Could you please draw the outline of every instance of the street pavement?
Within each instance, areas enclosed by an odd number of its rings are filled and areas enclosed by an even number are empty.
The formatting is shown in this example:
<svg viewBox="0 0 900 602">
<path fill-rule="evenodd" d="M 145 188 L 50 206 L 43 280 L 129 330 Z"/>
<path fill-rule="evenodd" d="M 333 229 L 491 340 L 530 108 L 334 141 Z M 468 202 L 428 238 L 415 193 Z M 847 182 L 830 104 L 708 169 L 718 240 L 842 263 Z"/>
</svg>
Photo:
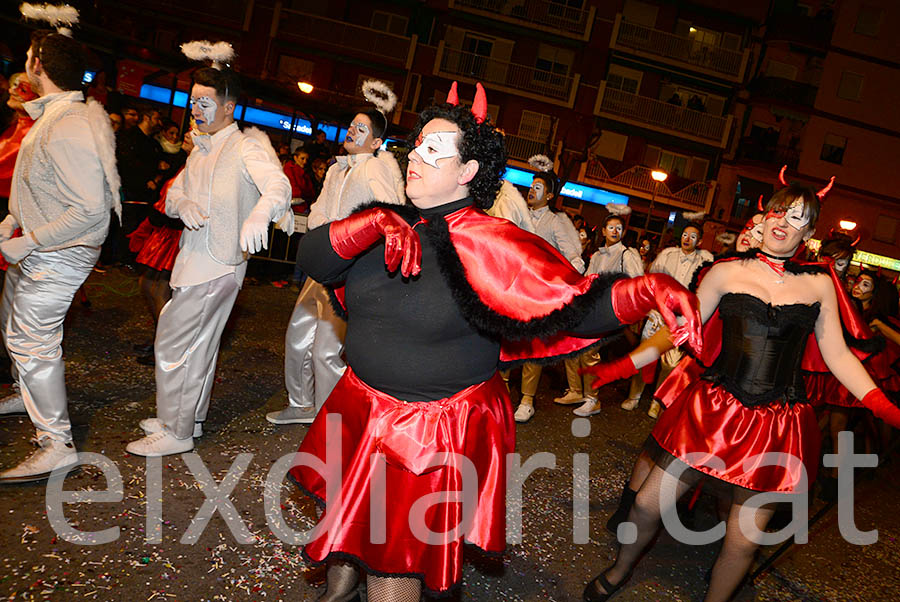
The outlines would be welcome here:
<svg viewBox="0 0 900 602">
<path fill-rule="evenodd" d="M 125 454 L 125 444 L 141 436 L 137 423 L 155 412 L 153 369 L 136 363 L 131 345 L 151 341 L 154 329 L 137 289 L 137 279 L 126 270 L 114 269 L 88 279 L 89 309 L 76 302 L 66 323 L 65 350 L 70 411 L 78 450 L 102 455 L 110 461 L 106 471 L 90 465 L 64 479 L 64 490 L 101 493 L 119 473 L 123 491 L 122 498 L 53 506 L 51 514 L 60 510 L 72 531 L 55 530 L 48 519 L 46 486 L 37 483 L 0 487 L 0 598 L 11 600 L 194 601 L 217 600 L 240 601 L 313 600 L 322 590 L 323 570 L 306 565 L 297 546 L 275 537 L 265 519 L 266 479 L 274 462 L 297 449 L 307 426 L 273 426 L 264 419 L 266 412 L 283 408 L 283 336 L 297 291 L 273 286 L 268 279 L 245 282 L 223 343 L 209 417 L 195 451 L 204 466 L 190 466 L 178 455 L 160 461 L 162 490 L 148 489 L 146 460 Z M 620 410 L 621 387 L 602 391 L 603 413 L 577 421 L 571 407 L 555 406 L 551 400 L 563 390 L 561 371 L 545 370 L 533 420 L 516 428 L 522 464 L 541 451 L 555 455 L 555 468 L 537 468 L 523 484 L 522 542 L 509 546 L 503 557 L 487 557 L 467 549 L 462 586 L 449 600 L 579 601 L 584 583 L 614 559 L 616 540 L 603 528 L 653 422 L 646 414 L 646 404 L 632 413 Z M 860 530 L 878 529 L 878 543 L 858 547 L 841 539 L 835 507 L 810 529 L 809 544 L 794 546 L 753 585 L 744 587 L 735 598 L 741 601 L 850 601 L 897 600 L 900 589 L 900 515 L 897 511 L 900 488 L 896 460 L 856 483 L 855 521 Z M 662 533 L 616 601 L 701 600 L 717 545 L 687 546 Z M 26 417 L 1 417 L 0 422 L 0 467 L 12 466 L 29 453 L 32 428 Z M 247 466 L 229 494 L 235 510 L 228 523 L 217 513 L 205 524 L 195 520 L 211 490 L 234 465 Z M 299 531 L 314 525 L 313 505 L 285 479 L 278 503 L 287 526 Z M 584 467 L 585 454 L 589 464 L 588 515 L 573 514 L 573 499 L 584 499 L 584 486 L 573 486 L 573 465 Z M 714 525 L 714 500 L 702 495 L 696 514 L 697 529 Z M 161 531 L 147 530 L 148 503 L 163 510 Z M 109 529 L 110 542 L 91 545 L 82 533 Z M 762 559 L 775 548 L 761 549 Z"/>
</svg>

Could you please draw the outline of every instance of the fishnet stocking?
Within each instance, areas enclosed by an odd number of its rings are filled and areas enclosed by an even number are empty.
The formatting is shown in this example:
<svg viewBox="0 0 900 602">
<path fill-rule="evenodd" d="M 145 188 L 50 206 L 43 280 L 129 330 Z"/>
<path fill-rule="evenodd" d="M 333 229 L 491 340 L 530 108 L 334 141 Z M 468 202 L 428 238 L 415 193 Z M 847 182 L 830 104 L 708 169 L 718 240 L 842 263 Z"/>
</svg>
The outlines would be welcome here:
<svg viewBox="0 0 900 602">
<path fill-rule="evenodd" d="M 317 599 L 317 602 L 344 602 L 351 599 L 356 595 L 359 578 L 357 568 L 353 565 L 348 563 L 334 561 L 336 562 L 328 562 L 326 578 L 326 590 L 324 594 Z"/>
<path fill-rule="evenodd" d="M 368 602 L 419 602 L 421 595 L 421 580 L 414 578 L 398 578 L 367 575 L 367 596 Z"/>
</svg>

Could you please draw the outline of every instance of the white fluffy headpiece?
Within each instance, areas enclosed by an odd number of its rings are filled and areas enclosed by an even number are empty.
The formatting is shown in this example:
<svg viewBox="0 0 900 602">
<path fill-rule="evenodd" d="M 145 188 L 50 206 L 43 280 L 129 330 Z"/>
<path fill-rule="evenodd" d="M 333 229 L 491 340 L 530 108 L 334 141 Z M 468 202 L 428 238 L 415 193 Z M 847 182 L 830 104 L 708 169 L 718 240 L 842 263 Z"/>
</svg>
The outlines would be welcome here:
<svg viewBox="0 0 900 602">
<path fill-rule="evenodd" d="M 628 205 L 616 203 L 609 203 L 605 206 L 610 214 L 620 216 L 628 215 L 632 212 L 632 208 Z"/>
<path fill-rule="evenodd" d="M 553 161 L 547 156 L 542 154 L 538 154 L 528 158 L 528 163 L 534 168 L 543 172 L 548 172 L 553 170 Z"/>
<path fill-rule="evenodd" d="M 71 26 L 79 22 L 79 11 L 74 7 L 66 4 L 60 5 L 43 4 L 41 5 L 25 3 L 20 5 L 20 11 L 23 16 L 28 19 L 48 22 L 52 27 L 56 28 L 57 32 L 68 37 L 72 37 Z"/>
<path fill-rule="evenodd" d="M 736 240 L 736 235 L 733 233 L 724 231 L 716 236 L 716 240 L 722 244 L 726 246 L 733 244 Z"/>
<path fill-rule="evenodd" d="M 233 60 L 235 55 L 234 50 L 231 44 L 224 41 L 220 41 L 215 43 L 205 40 L 193 41 L 181 45 L 181 51 L 188 59 L 199 61 L 210 60 L 213 68 L 220 69 L 224 66 L 229 66 Z"/>
<path fill-rule="evenodd" d="M 706 214 L 705 212 L 683 212 L 682 215 L 686 220 L 691 221 L 697 221 L 701 220 L 705 218 Z"/>
<path fill-rule="evenodd" d="M 371 79 L 364 82 L 362 86 L 362 92 L 367 101 L 373 104 L 385 116 L 393 110 L 397 102 L 397 98 L 395 94 L 385 82 L 378 80 Z"/>
</svg>

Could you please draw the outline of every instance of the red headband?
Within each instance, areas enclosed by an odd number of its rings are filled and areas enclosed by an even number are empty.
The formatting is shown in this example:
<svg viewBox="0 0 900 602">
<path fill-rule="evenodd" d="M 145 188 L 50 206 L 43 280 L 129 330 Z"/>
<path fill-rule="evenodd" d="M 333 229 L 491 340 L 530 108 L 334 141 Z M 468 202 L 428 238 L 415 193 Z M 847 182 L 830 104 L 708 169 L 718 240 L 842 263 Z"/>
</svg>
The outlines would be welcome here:
<svg viewBox="0 0 900 602">
<path fill-rule="evenodd" d="M 484 88 L 480 83 L 476 83 L 476 92 L 471 111 L 477 123 L 483 123 L 487 116 L 487 107 L 486 94 Z M 454 80 L 448 93 L 446 103 L 456 106 L 459 102 L 457 88 L 457 82 Z"/>
<path fill-rule="evenodd" d="M 832 176 L 826 186 L 818 191 L 816 194 L 820 201 L 824 199 L 825 196 L 831 189 L 835 180 L 835 176 Z M 781 169 L 779 173 L 779 180 L 784 187 L 789 185 L 784 176 L 786 170 L 788 165 L 784 165 Z"/>
</svg>

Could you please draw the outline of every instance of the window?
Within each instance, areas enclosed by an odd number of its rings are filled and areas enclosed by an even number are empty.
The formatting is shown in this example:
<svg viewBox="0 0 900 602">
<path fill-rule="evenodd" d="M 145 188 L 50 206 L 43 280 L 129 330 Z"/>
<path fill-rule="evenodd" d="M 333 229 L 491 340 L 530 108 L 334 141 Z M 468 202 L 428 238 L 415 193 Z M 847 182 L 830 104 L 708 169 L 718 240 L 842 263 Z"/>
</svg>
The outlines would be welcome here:
<svg viewBox="0 0 900 602">
<path fill-rule="evenodd" d="M 797 70 L 795 66 L 770 59 L 769 58 L 764 75 L 771 77 L 777 77 L 790 80 L 796 80 Z"/>
<path fill-rule="evenodd" d="M 549 137 L 552 124 L 552 119 L 550 116 L 526 110 L 523 109 L 520 124 L 518 130 L 518 135 L 523 137 L 542 142 L 546 141 Z"/>
<path fill-rule="evenodd" d="M 638 24 L 647 27 L 654 28 L 656 23 L 658 7 L 638 0 L 626 0 L 623 9 L 623 19 L 628 22 Z"/>
<path fill-rule="evenodd" d="M 548 14 L 555 17 L 558 17 L 577 22 L 581 20 L 584 0 L 550 0 L 548 7 Z"/>
<path fill-rule="evenodd" d="M 843 155 L 846 146 L 847 138 L 831 134 L 826 133 L 820 156 L 821 160 L 837 164 L 842 164 Z"/>
<path fill-rule="evenodd" d="M 761 194 L 765 200 L 770 198 L 774 190 L 772 184 L 767 183 L 743 177 L 738 177 L 738 180 L 732 210 L 732 218 L 742 222 L 757 212 L 757 201 Z"/>
<path fill-rule="evenodd" d="M 638 94 L 642 77 L 642 72 L 617 65 L 611 65 L 607 77 L 607 87 L 623 91 L 632 94 Z"/>
<path fill-rule="evenodd" d="M 861 95 L 861 90 L 863 83 L 864 76 L 843 70 L 837 92 L 839 98 L 850 100 L 859 100 Z"/>
<path fill-rule="evenodd" d="M 876 221 L 873 237 L 877 241 L 891 244 L 895 243 L 898 221 L 897 219 L 886 215 L 879 215 Z"/>
<path fill-rule="evenodd" d="M 590 148 L 589 153 L 590 157 L 606 157 L 614 159 L 622 162 L 627 145 L 628 137 L 609 130 L 602 130 L 601 134 Z"/>
<path fill-rule="evenodd" d="M 864 5 L 862 5 L 859 10 L 857 17 L 857 21 L 854 30 L 855 33 L 872 37 L 877 37 L 879 32 L 883 14 L 883 8 Z"/>
<path fill-rule="evenodd" d="M 406 35 L 408 24 L 408 18 L 400 15 L 376 10 L 373 13 L 371 21 L 371 28 L 398 35 Z"/>
<path fill-rule="evenodd" d="M 682 178 L 686 178 L 688 174 L 688 169 L 690 161 L 690 157 L 674 153 L 664 150 L 660 150 L 659 153 L 657 167 L 671 175 L 675 175 Z"/>
<path fill-rule="evenodd" d="M 538 55 L 535 64 L 536 71 L 533 77 L 534 81 L 542 82 L 561 87 L 565 85 L 571 65 L 574 60 L 574 52 L 543 44 L 539 44 Z"/>
</svg>

